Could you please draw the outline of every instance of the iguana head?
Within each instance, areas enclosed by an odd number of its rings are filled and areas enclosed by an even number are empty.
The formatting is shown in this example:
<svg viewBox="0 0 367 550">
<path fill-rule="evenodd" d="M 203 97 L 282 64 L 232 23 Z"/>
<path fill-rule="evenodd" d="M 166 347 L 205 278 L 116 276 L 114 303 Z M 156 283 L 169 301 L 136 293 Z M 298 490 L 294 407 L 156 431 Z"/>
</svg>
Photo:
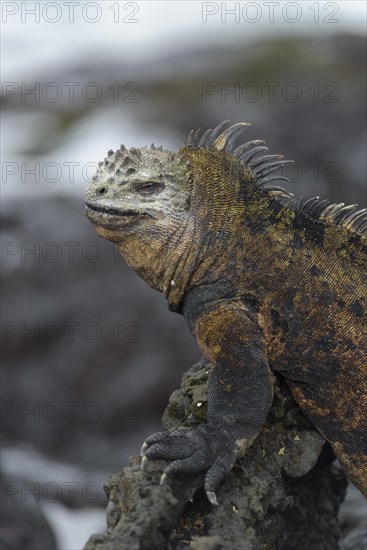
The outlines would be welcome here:
<svg viewBox="0 0 367 550">
<path fill-rule="evenodd" d="M 162 290 L 166 273 L 178 252 L 183 248 L 180 238 L 188 221 L 189 203 L 192 181 L 192 177 L 187 163 L 178 154 L 153 146 L 139 149 L 133 148 L 127 150 L 123 145 L 115 152 L 110 150 L 105 160 L 99 163 L 98 169 L 86 193 L 86 214 L 93 224 L 99 235 L 116 243 L 126 262 L 153 287 Z"/>
<path fill-rule="evenodd" d="M 156 226 L 167 233 L 172 222 L 177 216 L 181 217 L 188 208 L 188 201 L 190 194 L 190 173 L 186 164 L 182 162 L 178 155 L 154 146 L 128 150 L 123 145 L 115 152 L 110 150 L 105 160 L 100 162 L 97 171 L 86 193 L 86 214 L 94 224 L 98 233 L 102 236 L 117 243 L 122 242 L 132 234 L 145 232 Z"/>
<path fill-rule="evenodd" d="M 210 241 L 217 241 L 215 250 L 219 249 L 220 236 L 236 230 L 236 226 L 243 221 L 243 210 L 250 207 L 249 192 L 259 195 L 253 201 L 259 208 L 261 173 L 257 178 L 256 170 L 267 168 L 267 174 L 282 165 L 279 156 L 266 157 L 253 168 L 242 161 L 266 149 L 261 141 L 251 141 L 235 149 L 233 145 L 240 132 L 249 124 L 241 123 L 230 126 L 228 120 L 213 130 L 208 130 L 198 141 L 198 133 L 190 133 L 185 145 L 175 153 L 154 147 L 127 150 L 123 145 L 115 152 L 110 150 L 105 160 L 101 162 L 86 195 L 86 213 L 99 235 L 116 243 L 125 261 L 154 288 L 164 291 L 166 295 L 180 294 L 198 263 L 198 256 L 202 255 L 205 249 L 210 256 Z"/>
</svg>

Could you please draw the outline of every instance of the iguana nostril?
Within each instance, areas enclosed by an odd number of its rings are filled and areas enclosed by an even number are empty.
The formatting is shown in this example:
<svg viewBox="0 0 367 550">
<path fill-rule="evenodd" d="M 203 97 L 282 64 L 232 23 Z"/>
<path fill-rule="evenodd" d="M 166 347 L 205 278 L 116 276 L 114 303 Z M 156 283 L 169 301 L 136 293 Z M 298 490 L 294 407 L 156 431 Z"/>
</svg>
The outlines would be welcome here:
<svg viewBox="0 0 367 550">
<path fill-rule="evenodd" d="M 99 195 L 104 195 L 107 191 L 107 187 L 104 186 L 104 187 L 99 188 L 97 192 L 98 192 Z"/>
</svg>

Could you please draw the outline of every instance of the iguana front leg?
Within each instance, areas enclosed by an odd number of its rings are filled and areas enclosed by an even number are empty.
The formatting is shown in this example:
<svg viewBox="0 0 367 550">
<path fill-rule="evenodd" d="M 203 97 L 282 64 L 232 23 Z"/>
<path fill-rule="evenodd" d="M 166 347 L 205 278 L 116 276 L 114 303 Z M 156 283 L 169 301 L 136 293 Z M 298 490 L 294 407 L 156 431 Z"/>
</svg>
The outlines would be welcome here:
<svg viewBox="0 0 367 550">
<path fill-rule="evenodd" d="M 244 454 L 258 434 L 268 414 L 272 401 L 273 393 L 270 370 L 267 363 L 266 347 L 262 332 L 254 320 L 250 319 L 246 310 L 240 302 L 219 301 L 206 307 L 204 312 L 190 323 L 194 334 L 205 357 L 213 366 L 209 382 L 207 424 L 202 424 L 195 429 L 180 429 L 170 433 L 161 432 L 148 437 L 143 447 L 142 454 L 150 459 L 165 459 L 172 460 L 163 473 L 168 476 L 206 471 L 204 487 L 209 500 L 216 505 L 215 491 L 226 473 L 230 471 L 236 459 Z"/>
</svg>

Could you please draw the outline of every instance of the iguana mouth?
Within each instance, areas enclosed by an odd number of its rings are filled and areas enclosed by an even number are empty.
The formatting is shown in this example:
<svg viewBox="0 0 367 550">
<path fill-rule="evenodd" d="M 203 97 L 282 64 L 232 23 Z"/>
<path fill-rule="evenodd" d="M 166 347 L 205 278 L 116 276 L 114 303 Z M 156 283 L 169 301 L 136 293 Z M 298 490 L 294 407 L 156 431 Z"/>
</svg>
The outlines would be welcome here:
<svg viewBox="0 0 367 550">
<path fill-rule="evenodd" d="M 149 216 L 149 214 L 136 211 L 137 210 L 128 209 L 124 210 L 106 205 L 101 205 L 90 201 L 86 201 L 85 213 L 90 220 L 101 225 L 109 226 L 120 225 L 126 225 L 139 218 Z"/>
</svg>

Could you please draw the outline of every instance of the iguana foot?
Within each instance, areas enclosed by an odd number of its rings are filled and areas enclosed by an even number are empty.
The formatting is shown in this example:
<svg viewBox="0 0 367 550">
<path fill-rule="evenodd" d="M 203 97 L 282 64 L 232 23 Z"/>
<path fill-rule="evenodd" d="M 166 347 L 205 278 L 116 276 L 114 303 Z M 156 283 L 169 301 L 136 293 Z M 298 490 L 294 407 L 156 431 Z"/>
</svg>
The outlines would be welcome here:
<svg viewBox="0 0 367 550">
<path fill-rule="evenodd" d="M 202 425 L 195 429 L 179 429 L 172 432 L 158 432 L 148 437 L 143 445 L 141 453 L 143 457 L 142 466 L 147 459 L 163 459 L 172 461 L 165 469 L 161 479 L 161 483 L 165 482 L 167 478 L 177 475 L 193 474 L 206 471 L 204 487 L 208 500 L 213 504 L 218 504 L 215 493 L 225 474 L 230 471 L 235 461 L 236 439 L 224 429 L 210 427 L 207 423 Z"/>
</svg>

